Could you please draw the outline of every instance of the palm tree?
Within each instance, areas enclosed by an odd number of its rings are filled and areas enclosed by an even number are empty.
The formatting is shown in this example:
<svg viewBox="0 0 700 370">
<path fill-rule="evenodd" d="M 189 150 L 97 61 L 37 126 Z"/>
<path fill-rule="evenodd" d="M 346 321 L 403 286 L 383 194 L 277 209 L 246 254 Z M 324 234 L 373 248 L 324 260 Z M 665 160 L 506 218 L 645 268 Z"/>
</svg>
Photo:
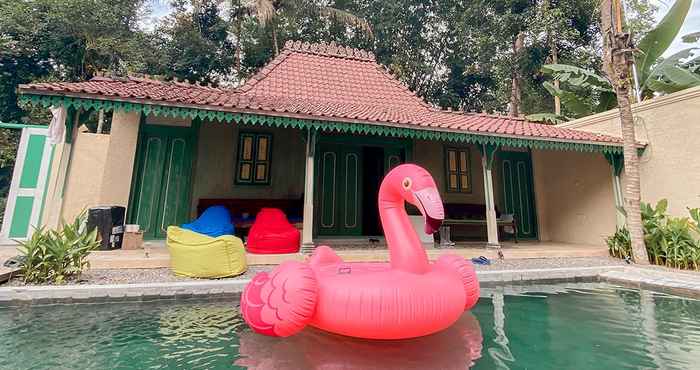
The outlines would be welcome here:
<svg viewBox="0 0 700 370">
<path fill-rule="evenodd" d="M 265 27 L 270 24 L 271 28 L 273 47 L 275 56 L 279 54 L 279 43 L 277 35 L 277 23 L 279 15 L 284 13 L 288 14 L 292 13 L 314 15 L 328 17 L 347 25 L 356 27 L 362 31 L 370 38 L 373 36 L 371 27 L 367 20 L 361 17 L 355 15 L 347 11 L 327 6 L 319 5 L 317 2 L 308 0 L 250 0 L 248 1 L 242 1 L 243 9 L 247 14 L 255 16 L 261 26 Z"/>
<path fill-rule="evenodd" d="M 627 227 L 630 233 L 633 260 L 639 264 L 650 264 L 645 246 L 641 215 L 641 198 L 639 164 L 631 102 L 631 91 L 630 86 L 632 82 L 631 73 L 634 48 L 632 39 L 628 33 L 624 33 L 622 27 L 622 12 L 620 0 L 601 0 L 601 21 L 603 36 L 603 69 L 611 81 L 616 95 L 620 114 L 623 142 L 624 165 L 626 185 L 625 189 L 626 217 Z"/>
</svg>

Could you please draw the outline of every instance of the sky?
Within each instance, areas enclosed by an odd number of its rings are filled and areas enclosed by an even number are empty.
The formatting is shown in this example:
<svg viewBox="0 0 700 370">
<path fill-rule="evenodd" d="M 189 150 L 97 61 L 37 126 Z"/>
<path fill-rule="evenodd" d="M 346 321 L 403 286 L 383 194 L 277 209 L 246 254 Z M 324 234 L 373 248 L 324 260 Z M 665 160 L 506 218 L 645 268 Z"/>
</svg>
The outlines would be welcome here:
<svg viewBox="0 0 700 370">
<path fill-rule="evenodd" d="M 700 0 L 694 0 L 690 11 L 678 36 L 663 56 L 667 57 L 683 49 L 693 46 L 682 42 L 681 38 L 682 36 L 695 31 L 700 31 Z M 157 20 L 170 13 L 171 9 L 168 0 L 151 0 L 151 8 L 152 12 L 150 16 L 143 21 L 143 26 L 148 29 L 152 29 Z M 674 2 L 671 0 L 659 0 L 654 2 L 659 6 L 659 11 L 656 18 L 660 21 Z M 700 45 L 696 44 L 694 45 L 700 47 Z"/>
<path fill-rule="evenodd" d="M 151 10 L 151 14 L 145 19 L 140 23 L 145 29 L 152 30 L 159 19 L 169 14 L 172 9 L 169 4 L 169 1 L 163 0 L 151 0 L 149 6 Z"/>
<path fill-rule="evenodd" d="M 700 31 L 700 0 L 694 0 L 690 10 L 685 20 L 684 24 L 679 33 L 678 36 L 663 56 L 667 57 L 683 49 L 694 46 L 700 47 L 700 43 L 692 44 L 686 44 L 682 42 L 681 37 L 692 32 Z M 666 0 L 668 1 L 657 1 L 660 9 L 657 15 L 657 20 L 660 20 L 664 16 L 674 2 Z"/>
</svg>

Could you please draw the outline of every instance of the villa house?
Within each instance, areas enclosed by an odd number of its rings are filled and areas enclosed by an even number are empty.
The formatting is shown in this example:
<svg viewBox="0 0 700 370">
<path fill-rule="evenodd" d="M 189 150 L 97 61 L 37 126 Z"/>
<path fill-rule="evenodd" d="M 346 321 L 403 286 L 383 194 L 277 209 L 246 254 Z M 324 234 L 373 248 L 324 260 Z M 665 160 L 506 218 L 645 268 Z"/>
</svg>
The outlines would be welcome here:
<svg viewBox="0 0 700 370">
<path fill-rule="evenodd" d="M 282 207 L 302 228 L 302 243 L 309 248 L 319 239 L 360 238 L 381 234 L 375 201 L 382 176 L 393 166 L 403 162 L 417 163 L 430 171 L 440 187 L 449 218 L 483 218 L 481 233 L 487 244 L 499 245 L 498 217 L 509 214 L 516 220 L 519 239 L 598 245 L 616 226 L 616 204 L 620 204 L 618 175 L 622 141 L 613 135 L 532 123 L 521 118 L 440 110 L 426 103 L 398 81 L 369 52 L 328 44 L 287 43 L 279 55 L 240 88 L 228 89 L 133 77 L 124 79 L 100 77 L 77 83 L 39 83 L 19 86 L 20 99 L 29 105 L 66 107 L 66 142 L 54 146 L 41 203 L 45 204 L 39 222 L 52 226 L 94 205 L 125 205 L 128 223 L 139 224 L 148 239 L 163 239 L 166 227 L 192 219 L 204 206 L 221 203 L 245 209 L 254 205 Z M 109 133 L 88 133 L 75 126 L 76 111 L 91 109 L 112 112 Z"/>
</svg>

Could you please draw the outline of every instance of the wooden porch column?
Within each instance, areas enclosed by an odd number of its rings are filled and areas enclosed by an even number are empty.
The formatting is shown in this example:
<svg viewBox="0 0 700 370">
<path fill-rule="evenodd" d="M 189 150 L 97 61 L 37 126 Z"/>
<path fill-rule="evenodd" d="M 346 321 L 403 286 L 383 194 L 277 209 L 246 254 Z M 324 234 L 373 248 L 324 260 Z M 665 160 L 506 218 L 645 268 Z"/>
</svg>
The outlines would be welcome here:
<svg viewBox="0 0 700 370">
<path fill-rule="evenodd" d="M 316 131 L 311 129 L 307 130 L 306 147 L 306 160 L 305 175 L 304 200 L 303 217 L 302 240 L 301 249 L 302 253 L 308 253 L 314 250 L 313 237 L 313 217 L 314 181 L 315 148 L 316 144 Z"/>
<path fill-rule="evenodd" d="M 622 188 L 620 175 L 624 166 L 623 157 L 621 154 L 605 153 L 605 157 L 612 169 L 612 180 L 614 199 L 616 210 L 616 222 L 618 230 L 626 226 L 626 221 L 624 213 L 624 198 Z"/>
<path fill-rule="evenodd" d="M 78 130 L 80 109 L 66 108 L 67 111 L 64 122 L 65 128 L 64 136 L 61 142 L 55 144 L 55 156 L 52 160 L 48 185 L 45 202 L 45 212 L 41 223 L 48 228 L 58 228 L 62 217 L 64 195 L 63 191 L 66 183 L 73 151 L 73 140 L 77 135 Z"/>
<path fill-rule="evenodd" d="M 484 179 L 486 213 L 487 229 L 487 246 L 492 247 L 498 247 L 500 246 L 498 238 L 497 219 L 496 215 L 493 184 L 492 173 L 492 168 L 496 152 L 498 148 L 494 145 L 488 144 L 484 144 L 479 146 L 481 153 L 481 157 Z"/>
</svg>

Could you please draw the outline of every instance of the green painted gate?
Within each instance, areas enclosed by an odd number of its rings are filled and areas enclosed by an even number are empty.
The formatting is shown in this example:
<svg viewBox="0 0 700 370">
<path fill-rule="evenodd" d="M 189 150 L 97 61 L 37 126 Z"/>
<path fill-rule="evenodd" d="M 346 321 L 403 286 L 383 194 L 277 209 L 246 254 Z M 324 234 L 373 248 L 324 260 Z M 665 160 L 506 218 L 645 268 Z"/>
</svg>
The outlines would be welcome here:
<svg viewBox="0 0 700 370">
<path fill-rule="evenodd" d="M 144 238 L 151 239 L 161 239 L 165 237 L 168 226 L 181 224 L 188 220 L 190 207 L 191 184 L 190 180 L 193 162 L 194 136 L 194 129 L 190 128 L 149 125 L 143 124 L 137 157 L 138 166 L 132 189 L 132 199 L 129 215 L 129 223 L 138 224 L 144 232 Z"/>
<path fill-rule="evenodd" d="M 503 203 L 504 208 L 501 213 L 512 214 L 516 217 L 518 238 L 523 239 L 537 239 L 538 235 L 533 183 L 531 156 L 529 152 L 521 152 L 499 151 L 497 155 L 500 163 Z"/>
<path fill-rule="evenodd" d="M 22 131 L 3 220 L 2 229 L 0 233 L 0 242 L 9 242 L 13 240 L 24 240 L 30 237 L 35 229 L 40 224 L 44 204 L 44 200 L 52 153 L 52 146 L 47 141 L 48 128 L 44 127 L 24 127 Z"/>
<path fill-rule="evenodd" d="M 340 235 L 353 236 L 362 235 L 362 151 L 360 146 L 325 143 L 320 143 L 316 154 L 317 158 L 316 200 L 317 235 L 329 236 Z"/>
</svg>

